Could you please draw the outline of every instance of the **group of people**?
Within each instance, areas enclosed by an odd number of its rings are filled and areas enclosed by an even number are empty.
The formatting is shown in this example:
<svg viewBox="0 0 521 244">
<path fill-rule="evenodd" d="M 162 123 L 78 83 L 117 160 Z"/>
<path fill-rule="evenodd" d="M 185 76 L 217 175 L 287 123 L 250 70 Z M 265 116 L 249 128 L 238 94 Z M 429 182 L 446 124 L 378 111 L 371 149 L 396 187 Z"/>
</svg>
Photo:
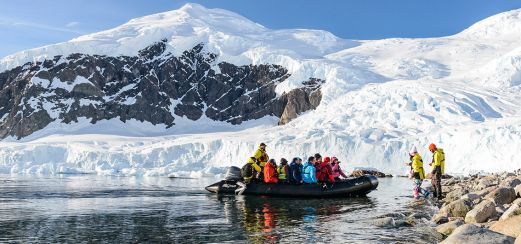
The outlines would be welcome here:
<svg viewBox="0 0 521 244">
<path fill-rule="evenodd" d="M 433 155 L 431 163 L 429 164 L 432 168 L 431 175 L 431 183 L 433 187 L 433 196 L 439 199 L 442 199 L 442 195 L 441 178 L 444 173 L 445 165 L 445 157 L 443 149 L 439 148 L 432 142 L 429 146 L 429 150 Z M 414 147 L 409 151 L 410 161 L 406 164 L 411 167 L 410 173 L 410 177 L 414 179 L 415 185 L 413 190 L 413 194 L 415 198 L 419 198 L 421 196 L 427 198 L 430 193 L 421 187 L 423 181 L 426 177 L 425 175 L 425 171 L 423 167 L 423 161 L 421 156 L 418 152 L 416 147 Z"/>
<path fill-rule="evenodd" d="M 270 159 L 266 151 L 266 144 L 261 143 L 259 147 L 255 152 L 253 156 L 248 159 L 246 164 L 242 167 L 241 172 L 243 177 L 246 182 L 255 181 L 271 184 L 281 183 L 298 184 L 306 183 L 310 184 L 322 182 L 332 183 L 339 180 L 341 176 L 347 179 L 347 176 L 340 167 L 340 161 L 335 157 L 323 157 L 318 153 L 308 158 L 306 162 L 302 163 L 302 158 L 294 157 L 289 165 L 285 158 L 281 158 L 278 166 L 275 159 Z"/>
</svg>

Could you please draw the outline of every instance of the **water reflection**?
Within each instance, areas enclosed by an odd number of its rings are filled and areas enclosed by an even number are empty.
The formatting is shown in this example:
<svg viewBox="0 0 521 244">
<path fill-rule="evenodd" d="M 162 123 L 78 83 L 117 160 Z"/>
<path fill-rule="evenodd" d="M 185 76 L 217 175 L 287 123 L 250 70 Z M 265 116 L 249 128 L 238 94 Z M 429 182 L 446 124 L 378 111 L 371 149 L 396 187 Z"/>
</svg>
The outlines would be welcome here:
<svg viewBox="0 0 521 244">
<path fill-rule="evenodd" d="M 296 240 L 308 242 L 327 241 L 331 239 L 335 236 L 327 226 L 328 223 L 334 223 L 340 220 L 347 213 L 372 208 L 373 202 L 368 198 L 336 199 L 306 199 L 274 198 L 250 196 L 238 196 L 234 197 L 216 197 L 224 209 L 224 214 L 229 224 L 239 223 L 244 230 L 248 241 L 259 243 L 275 243 L 281 240 Z"/>
</svg>

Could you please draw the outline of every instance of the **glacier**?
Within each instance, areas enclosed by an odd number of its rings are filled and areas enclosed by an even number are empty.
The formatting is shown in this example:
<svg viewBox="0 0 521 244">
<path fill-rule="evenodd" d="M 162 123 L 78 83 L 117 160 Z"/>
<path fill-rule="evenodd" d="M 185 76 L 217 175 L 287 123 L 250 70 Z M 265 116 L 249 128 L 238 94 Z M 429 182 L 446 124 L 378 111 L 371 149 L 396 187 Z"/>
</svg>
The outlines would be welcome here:
<svg viewBox="0 0 521 244">
<path fill-rule="evenodd" d="M 93 173 L 114 175 L 203 177 L 221 175 L 227 166 L 243 164 L 261 142 L 268 144 L 267 153 L 274 158 L 304 157 L 319 152 L 323 155 L 339 157 L 347 171 L 357 167 L 374 167 L 389 173 L 400 174 L 406 171 L 407 150 L 416 145 L 426 162 L 430 162 L 429 143 L 434 142 L 446 150 L 446 171 L 450 174 L 508 171 L 521 168 L 521 160 L 517 158 L 521 143 L 521 10 L 514 10 L 489 17 L 452 36 L 433 38 L 395 38 L 379 40 L 344 40 L 326 31 L 301 29 L 289 30 L 272 30 L 232 12 L 220 9 L 209 9 L 197 4 L 187 4 L 180 9 L 134 19 L 116 28 L 79 37 L 69 41 L 16 53 L 0 59 L 0 71 L 57 55 L 80 53 L 112 56 L 123 55 L 136 55 L 139 50 L 163 38 L 168 40 L 168 51 L 176 55 L 198 43 L 204 43 L 209 50 L 218 54 L 219 60 L 238 65 L 251 64 L 276 64 L 287 68 L 291 76 L 276 88 L 279 94 L 299 86 L 301 81 L 313 76 L 327 81 L 322 88 L 323 100 L 316 110 L 306 112 L 286 125 L 278 126 L 277 119 L 269 117 L 236 125 L 213 121 L 205 117 L 194 122 L 182 117 L 175 117 L 177 125 L 172 128 L 135 121 L 122 122 L 118 120 L 101 121 L 94 125 L 85 119 L 73 124 L 53 123 L 41 131 L 22 139 L 8 138 L 0 141 L 0 173 L 27 174 Z M 77 83 L 88 82 L 81 78 Z"/>
</svg>

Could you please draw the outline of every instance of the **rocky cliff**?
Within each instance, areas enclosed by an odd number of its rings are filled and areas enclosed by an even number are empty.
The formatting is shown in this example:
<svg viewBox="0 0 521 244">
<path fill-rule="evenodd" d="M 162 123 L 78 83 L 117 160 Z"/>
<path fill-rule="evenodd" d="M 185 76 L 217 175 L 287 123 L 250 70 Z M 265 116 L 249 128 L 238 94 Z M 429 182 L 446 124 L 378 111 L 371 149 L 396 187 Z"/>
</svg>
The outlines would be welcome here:
<svg viewBox="0 0 521 244">
<path fill-rule="evenodd" d="M 0 73 L 0 138 L 11 136 L 22 138 L 44 128 L 52 122 L 70 123 L 77 122 L 79 118 L 89 118 L 92 124 L 100 120 L 119 119 L 124 122 L 131 119 L 149 122 L 153 124 L 164 124 L 168 127 L 175 126 L 175 118 L 183 116 L 191 120 L 197 120 L 204 116 L 216 121 L 223 121 L 233 124 L 239 124 L 244 121 L 257 119 L 267 116 L 276 116 L 280 118 L 279 124 L 284 124 L 303 112 L 318 107 L 322 97 L 320 87 L 324 80 L 313 78 L 302 82 L 302 87 L 278 96 L 275 91 L 276 86 L 292 75 L 282 66 L 269 64 L 237 66 L 226 62 L 217 62 L 217 54 L 205 51 L 204 44 L 199 44 L 179 56 L 166 52 L 166 40 L 162 40 L 141 50 L 137 56 L 122 56 L 114 57 L 76 53 L 66 56 L 59 56 L 39 62 L 31 62 Z"/>
</svg>

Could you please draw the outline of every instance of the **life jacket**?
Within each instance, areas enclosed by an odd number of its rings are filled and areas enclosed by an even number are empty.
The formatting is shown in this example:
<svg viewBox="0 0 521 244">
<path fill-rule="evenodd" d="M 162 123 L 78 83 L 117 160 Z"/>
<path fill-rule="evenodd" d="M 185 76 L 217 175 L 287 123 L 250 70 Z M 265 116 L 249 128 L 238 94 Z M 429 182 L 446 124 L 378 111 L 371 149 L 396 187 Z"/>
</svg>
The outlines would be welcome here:
<svg viewBox="0 0 521 244">
<path fill-rule="evenodd" d="M 270 163 L 267 163 L 264 168 L 264 182 L 267 183 L 278 183 L 278 179 L 277 172 L 276 168 Z"/>
<path fill-rule="evenodd" d="M 286 175 L 288 168 L 288 166 L 286 165 L 280 165 L 277 169 L 278 176 L 279 180 L 286 180 L 287 178 L 287 173 Z"/>
</svg>

